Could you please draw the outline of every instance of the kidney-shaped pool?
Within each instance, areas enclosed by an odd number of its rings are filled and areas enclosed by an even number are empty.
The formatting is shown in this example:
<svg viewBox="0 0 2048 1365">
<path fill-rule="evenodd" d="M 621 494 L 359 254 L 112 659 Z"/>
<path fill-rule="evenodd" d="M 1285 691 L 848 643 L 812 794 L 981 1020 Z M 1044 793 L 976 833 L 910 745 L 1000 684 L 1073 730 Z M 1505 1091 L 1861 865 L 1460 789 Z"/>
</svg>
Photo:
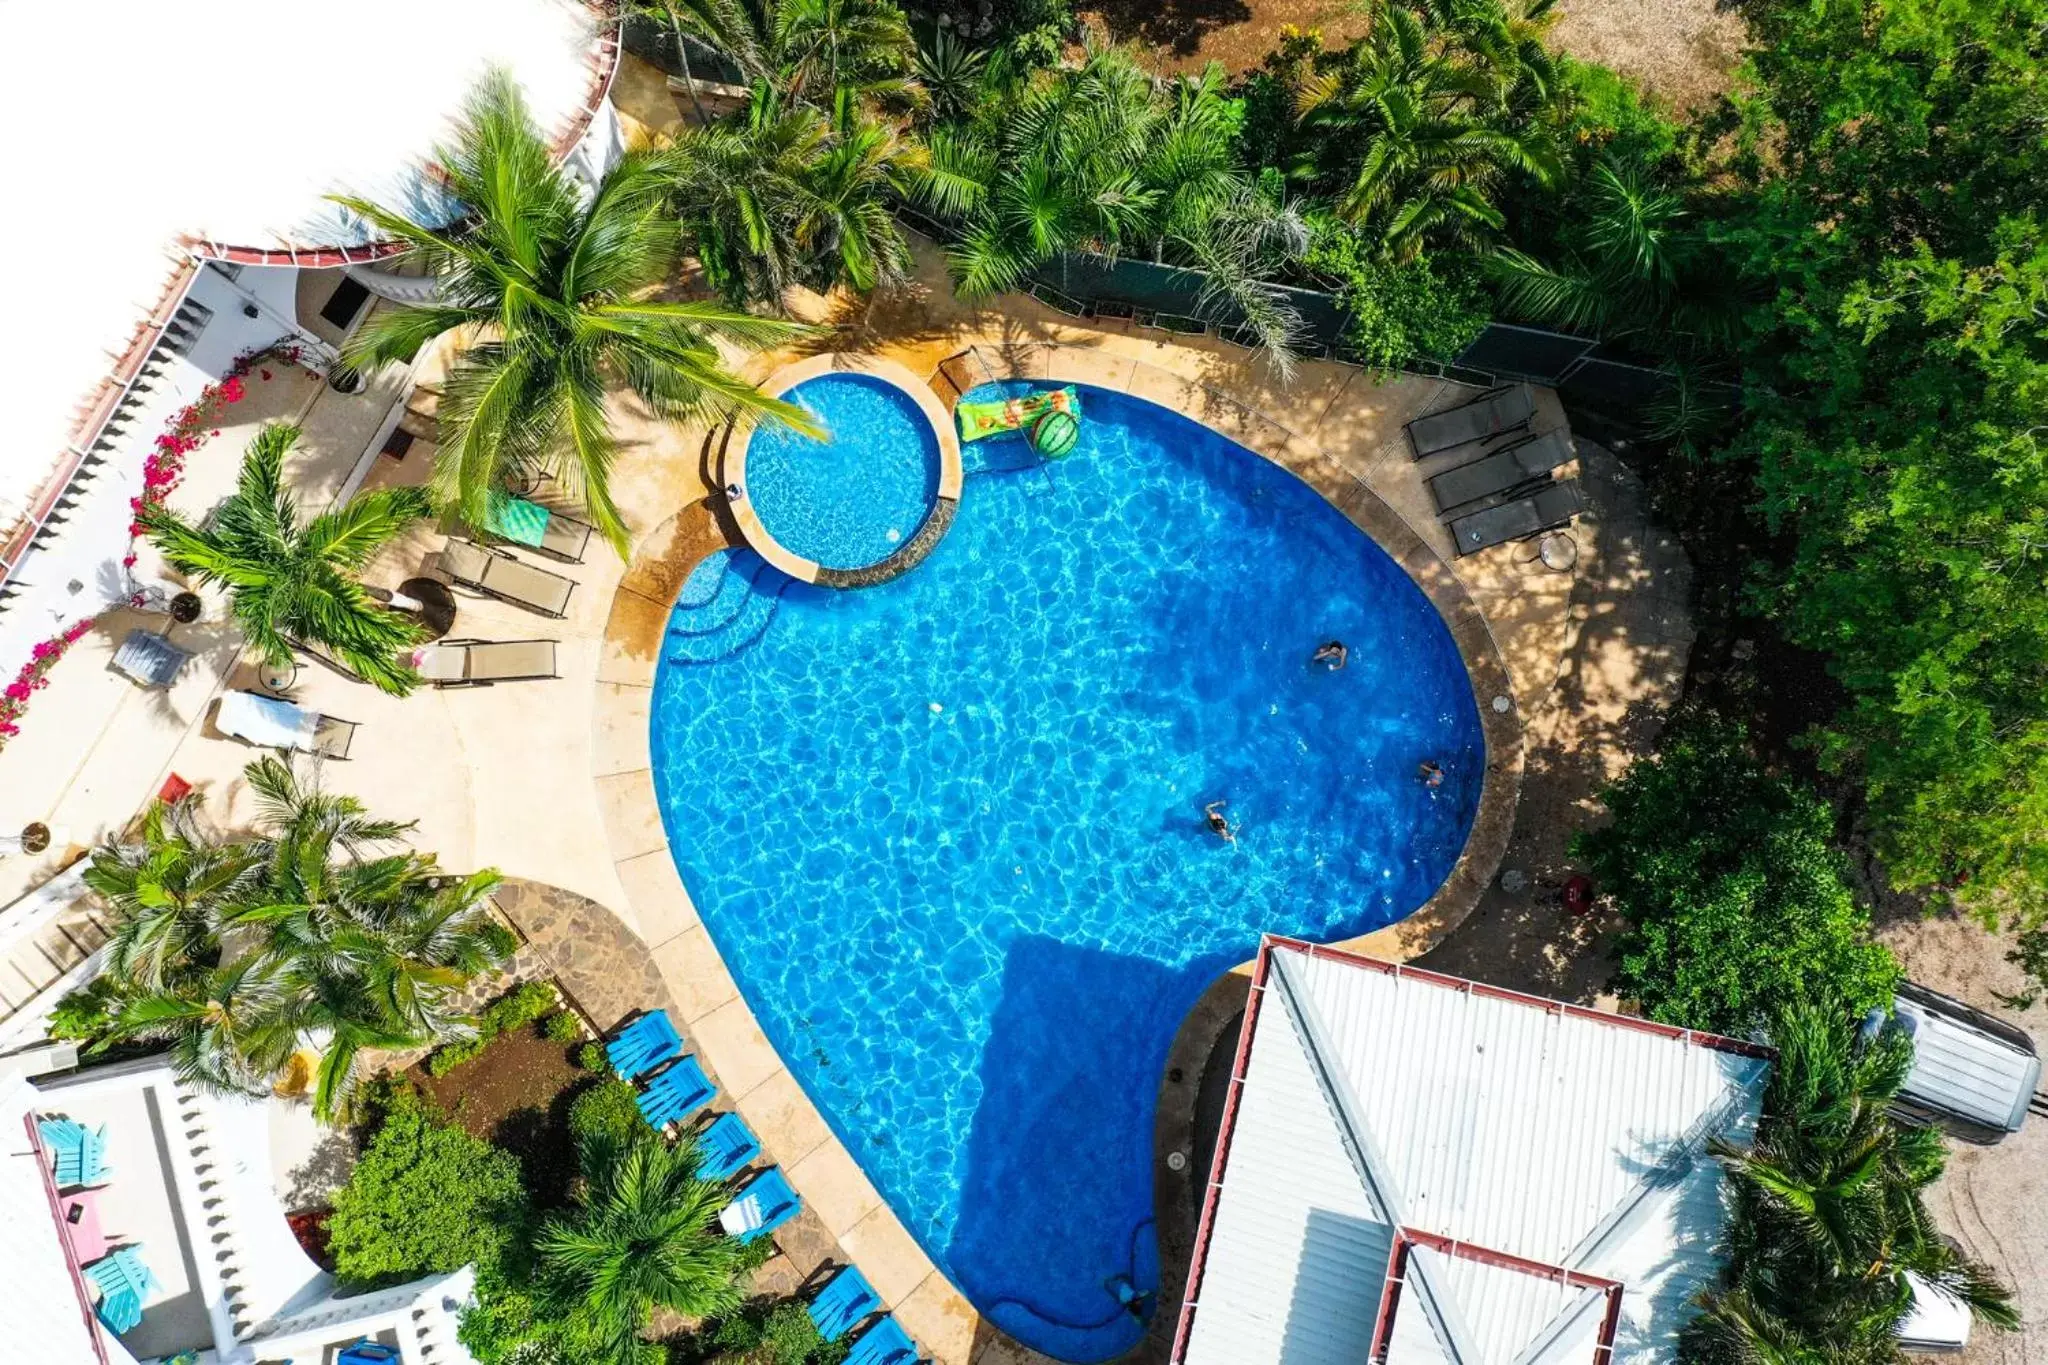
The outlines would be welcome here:
<svg viewBox="0 0 2048 1365">
<path fill-rule="evenodd" d="M 1103 1361 L 1135 1345 L 1157 1276 L 1151 1171 L 1155 1098 L 1168 1048 L 1184 1015 L 1215 975 L 1252 955 L 1263 931 L 1327 941 L 1373 930 L 1420 907 L 1453 866 L 1471 824 L 1486 761 L 1472 689 L 1450 632 L 1406 574 L 1338 511 L 1287 472 L 1179 414 L 1120 394 L 1083 388 L 1082 442 L 1063 460 L 1039 464 L 1019 437 L 976 443 L 953 530 L 918 569 L 884 586 L 850 592 L 787 583 L 743 552 L 707 560 L 682 591 L 656 688 L 652 737 L 657 786 L 673 854 L 708 931 L 779 1053 L 907 1228 L 985 1316 L 1030 1346 L 1071 1362 Z M 1310 660 L 1333 639 L 1349 651 L 1341 671 Z M 1203 807 L 1219 800 L 1235 839 L 1210 832 Z"/>
</svg>

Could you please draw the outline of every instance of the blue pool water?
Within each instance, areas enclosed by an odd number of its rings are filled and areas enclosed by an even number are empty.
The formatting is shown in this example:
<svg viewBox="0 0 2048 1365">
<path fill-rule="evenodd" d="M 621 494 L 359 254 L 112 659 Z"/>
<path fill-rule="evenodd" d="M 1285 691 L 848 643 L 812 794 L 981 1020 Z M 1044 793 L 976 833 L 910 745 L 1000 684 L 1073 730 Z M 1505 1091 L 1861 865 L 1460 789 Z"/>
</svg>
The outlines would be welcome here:
<svg viewBox="0 0 2048 1365">
<path fill-rule="evenodd" d="M 1175 412 L 1089 388 L 1077 452 L 1041 467 L 1017 438 L 970 446 L 970 467 L 1027 466 L 969 476 L 955 523 L 924 564 L 886 586 L 841 592 L 788 584 L 744 552 L 700 566 L 676 607 L 671 652 L 658 677 L 652 730 L 657 786 L 674 856 L 706 926 L 771 1040 L 891 1207 L 980 1310 L 1026 1343 L 1071 1362 L 1104 1361 L 1135 1344 L 1143 1327 L 1116 1303 L 1114 1277 L 1156 1288 L 1151 1170 L 1153 1108 L 1167 1049 L 1185 1013 L 1216 974 L 1253 955 L 1262 930 L 1327 940 L 1371 930 L 1419 907 L 1450 869 L 1468 832 L 1486 761 L 1472 691 L 1449 632 L 1400 568 L 1307 486 Z M 1222 797 L 1239 830 L 1231 846 L 1205 832 L 1200 807 Z M 1310 652 L 1331 637 L 1351 647 L 1345 671 L 1309 667 Z M 1433 792 L 1415 777 L 1425 759 L 1448 774 Z"/>
<path fill-rule="evenodd" d="M 916 532 L 934 503 L 940 454 L 929 422 L 917 404 L 896 385 L 858 374 L 829 374 L 797 385 L 783 397 L 809 412 L 830 434 L 823 443 L 779 425 L 755 431 L 747 450 L 747 493 L 766 528 L 786 549 L 829 568 L 858 569 L 880 561 Z"/>
</svg>

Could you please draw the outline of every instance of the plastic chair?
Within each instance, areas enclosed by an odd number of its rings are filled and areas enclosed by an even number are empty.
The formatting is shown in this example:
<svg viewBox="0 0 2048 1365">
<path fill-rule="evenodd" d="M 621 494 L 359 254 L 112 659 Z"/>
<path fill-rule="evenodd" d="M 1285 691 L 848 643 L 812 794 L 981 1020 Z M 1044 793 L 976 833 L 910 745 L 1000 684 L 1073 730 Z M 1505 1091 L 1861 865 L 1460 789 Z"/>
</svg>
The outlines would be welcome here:
<svg viewBox="0 0 2048 1365">
<path fill-rule="evenodd" d="M 54 1181 L 60 1187 L 82 1186 L 100 1183 L 109 1171 L 105 1159 L 106 1128 L 89 1129 L 73 1120 L 60 1118 L 38 1120 L 39 1137 L 52 1158 Z"/>
<path fill-rule="evenodd" d="M 913 1365 L 919 1358 L 918 1348 L 906 1332 L 890 1317 L 885 1316 L 855 1341 L 843 1365 Z"/>
<path fill-rule="evenodd" d="M 716 1091 L 694 1056 L 685 1056 L 674 1065 L 654 1076 L 638 1097 L 638 1106 L 645 1120 L 657 1130 L 682 1121 L 706 1105 L 715 1097 Z"/>
<path fill-rule="evenodd" d="M 727 1113 L 721 1115 L 696 1137 L 696 1143 L 700 1156 L 698 1174 L 701 1179 L 714 1180 L 726 1179 L 750 1164 L 762 1153 L 761 1144 L 737 1113 Z"/>
<path fill-rule="evenodd" d="M 102 1322 L 116 1335 L 132 1330 L 141 1321 L 143 1300 L 161 1286 L 140 1258 L 140 1246 L 132 1245 L 120 1249 L 86 1267 L 85 1273 L 101 1291 L 102 1297 L 96 1312 Z"/>
<path fill-rule="evenodd" d="M 772 1231 L 795 1216 L 801 1207 L 800 1199 L 778 1167 L 771 1167 L 753 1178 L 719 1215 L 720 1228 L 740 1241 L 752 1241 Z"/>
<path fill-rule="evenodd" d="M 883 1301 L 855 1267 L 847 1266 L 839 1271 L 823 1285 L 807 1306 L 807 1314 L 826 1342 L 836 1341 L 857 1327 L 871 1315 L 884 1309 Z"/>
<path fill-rule="evenodd" d="M 681 1040 L 664 1010 L 657 1010 L 633 1020 L 623 1027 L 606 1047 L 607 1059 L 624 1079 L 635 1080 L 683 1052 Z"/>
<path fill-rule="evenodd" d="M 335 1365 L 387 1365 L 401 1360 L 401 1354 L 397 1349 L 371 1340 L 365 1337 L 342 1350 L 336 1358 Z"/>
</svg>

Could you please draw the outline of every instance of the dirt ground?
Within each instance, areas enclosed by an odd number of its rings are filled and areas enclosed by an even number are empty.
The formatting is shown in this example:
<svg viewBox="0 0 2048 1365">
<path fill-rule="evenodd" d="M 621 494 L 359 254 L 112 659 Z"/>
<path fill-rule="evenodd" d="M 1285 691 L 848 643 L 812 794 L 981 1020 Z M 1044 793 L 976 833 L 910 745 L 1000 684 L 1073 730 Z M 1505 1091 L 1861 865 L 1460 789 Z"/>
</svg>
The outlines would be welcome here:
<svg viewBox="0 0 2048 1365">
<path fill-rule="evenodd" d="M 1740 56 L 1743 30 L 1739 17 L 1721 0 L 1561 0 L 1553 42 L 1560 50 L 1619 69 L 1679 108 L 1692 107 L 1723 90 Z M 1282 27 L 1319 28 L 1333 46 L 1362 34 L 1367 24 L 1351 0 L 1082 0 L 1081 16 L 1119 41 L 1135 40 L 1156 50 L 1161 69 L 1176 72 L 1198 70 L 1213 59 L 1234 73 L 1255 69 L 1276 44 Z"/>
<path fill-rule="evenodd" d="M 419 1064 L 408 1075 L 457 1123 L 471 1134 L 512 1152 L 521 1160 L 527 1186 L 543 1205 L 561 1202 L 577 1169 L 575 1147 L 567 1125 L 568 1104 L 592 1077 L 571 1058 L 575 1047 L 546 1040 L 531 1026 L 500 1035 L 481 1055 L 436 1079 Z"/>
</svg>

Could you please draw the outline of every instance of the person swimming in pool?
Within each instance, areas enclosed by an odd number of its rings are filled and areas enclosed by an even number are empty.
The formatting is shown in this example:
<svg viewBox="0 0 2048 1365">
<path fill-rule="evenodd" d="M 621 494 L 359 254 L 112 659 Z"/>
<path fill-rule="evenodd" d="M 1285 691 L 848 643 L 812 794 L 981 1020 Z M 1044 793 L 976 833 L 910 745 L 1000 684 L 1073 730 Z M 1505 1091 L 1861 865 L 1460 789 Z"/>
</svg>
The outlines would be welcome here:
<svg viewBox="0 0 2048 1365">
<path fill-rule="evenodd" d="M 1444 772 L 1441 766 L 1433 760 L 1426 760 L 1418 766 L 1417 777 L 1425 787 L 1433 790 L 1440 787 L 1444 779 Z"/>
<path fill-rule="evenodd" d="M 1332 671 L 1344 669 L 1348 660 L 1348 649 L 1341 641 L 1331 640 L 1319 646 L 1312 656 L 1312 663 L 1325 664 Z"/>
<path fill-rule="evenodd" d="M 1230 823 L 1222 812 L 1227 803 L 1222 799 L 1210 803 L 1204 807 L 1204 813 L 1209 831 L 1228 843 L 1234 843 L 1235 833 Z"/>
</svg>

